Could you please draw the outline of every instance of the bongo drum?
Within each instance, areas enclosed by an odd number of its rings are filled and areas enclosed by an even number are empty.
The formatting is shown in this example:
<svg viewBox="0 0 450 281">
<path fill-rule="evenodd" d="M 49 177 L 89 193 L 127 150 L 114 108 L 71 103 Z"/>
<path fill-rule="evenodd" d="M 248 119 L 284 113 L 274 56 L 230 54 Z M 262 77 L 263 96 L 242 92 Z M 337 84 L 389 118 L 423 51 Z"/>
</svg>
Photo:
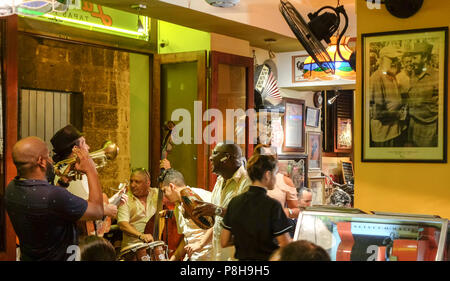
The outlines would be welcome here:
<svg viewBox="0 0 450 281">
<path fill-rule="evenodd" d="M 152 261 L 164 261 L 168 260 L 168 247 L 165 243 L 164 241 L 155 241 L 148 244 L 148 248 L 147 252 L 150 257 L 151 262 Z"/>
<path fill-rule="evenodd" d="M 127 261 L 149 261 L 151 260 L 147 250 L 149 249 L 149 244 L 145 243 L 139 242 L 126 247 L 121 250 L 119 255 L 118 260 Z"/>
</svg>

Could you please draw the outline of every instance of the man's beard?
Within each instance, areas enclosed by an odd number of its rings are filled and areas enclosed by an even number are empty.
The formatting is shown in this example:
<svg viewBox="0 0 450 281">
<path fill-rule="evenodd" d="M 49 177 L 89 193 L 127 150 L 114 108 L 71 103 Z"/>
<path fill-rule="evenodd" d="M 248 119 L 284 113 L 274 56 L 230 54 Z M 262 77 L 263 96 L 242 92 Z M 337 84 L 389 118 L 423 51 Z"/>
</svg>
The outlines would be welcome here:
<svg viewBox="0 0 450 281">
<path fill-rule="evenodd" d="M 46 167 L 46 175 L 47 181 L 51 184 L 53 184 L 55 176 L 54 168 L 52 164 L 49 162 L 47 162 Z"/>
</svg>

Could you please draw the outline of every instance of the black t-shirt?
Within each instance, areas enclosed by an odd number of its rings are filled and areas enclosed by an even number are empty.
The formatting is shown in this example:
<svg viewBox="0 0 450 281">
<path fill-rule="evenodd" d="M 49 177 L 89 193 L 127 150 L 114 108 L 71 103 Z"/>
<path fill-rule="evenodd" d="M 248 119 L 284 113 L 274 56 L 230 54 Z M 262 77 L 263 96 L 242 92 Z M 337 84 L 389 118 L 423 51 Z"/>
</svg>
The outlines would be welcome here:
<svg viewBox="0 0 450 281">
<path fill-rule="evenodd" d="M 78 239 L 76 229 L 75 222 L 81 218 L 87 208 L 87 201 L 70 193 L 65 189 L 61 187 L 50 185 L 47 181 L 39 180 L 20 180 L 16 178 L 9 183 L 6 191 L 5 198 L 6 208 L 12 224 L 20 242 L 21 260 L 66 260 L 73 252 L 67 253 L 69 246 L 78 244 Z"/>
<path fill-rule="evenodd" d="M 289 231 L 292 226 L 286 216 L 280 203 L 267 195 L 267 190 L 263 188 L 251 185 L 248 191 L 233 198 L 230 202 L 223 220 L 222 226 L 234 235 L 234 244 L 236 249 L 235 258 L 242 260 L 268 260 L 270 256 L 279 246 L 275 243 L 274 238 Z"/>
</svg>

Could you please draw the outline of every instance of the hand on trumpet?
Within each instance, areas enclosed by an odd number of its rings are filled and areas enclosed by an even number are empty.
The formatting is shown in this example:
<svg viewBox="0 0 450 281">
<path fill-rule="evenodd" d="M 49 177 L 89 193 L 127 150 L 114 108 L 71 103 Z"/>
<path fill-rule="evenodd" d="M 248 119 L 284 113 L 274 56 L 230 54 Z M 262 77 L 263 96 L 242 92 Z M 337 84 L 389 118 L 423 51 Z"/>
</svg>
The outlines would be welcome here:
<svg viewBox="0 0 450 281">
<path fill-rule="evenodd" d="M 75 154 L 77 158 L 74 167 L 75 170 L 85 174 L 92 173 L 97 173 L 97 172 L 96 166 L 93 160 L 90 156 L 88 150 L 85 148 L 81 148 L 77 146 L 74 146 L 72 150 Z"/>
</svg>

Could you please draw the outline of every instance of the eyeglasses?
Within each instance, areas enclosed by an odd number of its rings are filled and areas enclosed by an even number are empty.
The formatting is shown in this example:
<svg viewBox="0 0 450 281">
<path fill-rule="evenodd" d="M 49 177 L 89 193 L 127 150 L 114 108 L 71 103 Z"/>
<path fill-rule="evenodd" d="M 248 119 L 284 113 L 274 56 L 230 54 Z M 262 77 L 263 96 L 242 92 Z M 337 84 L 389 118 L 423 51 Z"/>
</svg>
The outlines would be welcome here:
<svg viewBox="0 0 450 281">
<path fill-rule="evenodd" d="M 136 172 L 143 172 L 147 177 L 149 181 L 150 179 L 150 173 L 147 171 L 148 170 L 142 167 L 137 167 L 139 168 L 133 168 L 131 172 L 132 172 L 132 174 Z"/>
</svg>

